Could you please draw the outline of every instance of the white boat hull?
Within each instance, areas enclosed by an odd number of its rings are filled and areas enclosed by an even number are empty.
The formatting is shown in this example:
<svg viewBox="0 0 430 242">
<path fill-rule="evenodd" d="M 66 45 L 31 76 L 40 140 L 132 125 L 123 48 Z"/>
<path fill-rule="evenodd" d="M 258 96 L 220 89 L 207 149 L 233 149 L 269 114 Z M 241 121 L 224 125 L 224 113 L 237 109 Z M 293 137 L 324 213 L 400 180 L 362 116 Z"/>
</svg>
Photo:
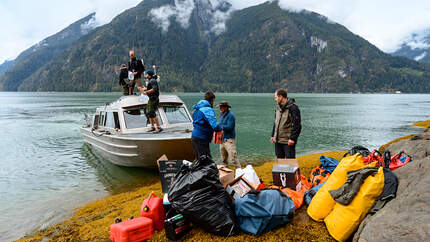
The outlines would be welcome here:
<svg viewBox="0 0 430 242">
<path fill-rule="evenodd" d="M 183 132 L 163 132 L 159 134 L 155 134 L 151 133 L 135 135 L 106 134 L 95 131 L 91 131 L 91 128 L 81 127 L 81 133 L 86 143 L 92 146 L 93 150 L 105 159 L 116 165 L 134 167 L 155 168 L 157 167 L 156 160 L 165 153 L 169 160 L 194 160 L 195 154 L 191 142 L 191 133 Z"/>
</svg>

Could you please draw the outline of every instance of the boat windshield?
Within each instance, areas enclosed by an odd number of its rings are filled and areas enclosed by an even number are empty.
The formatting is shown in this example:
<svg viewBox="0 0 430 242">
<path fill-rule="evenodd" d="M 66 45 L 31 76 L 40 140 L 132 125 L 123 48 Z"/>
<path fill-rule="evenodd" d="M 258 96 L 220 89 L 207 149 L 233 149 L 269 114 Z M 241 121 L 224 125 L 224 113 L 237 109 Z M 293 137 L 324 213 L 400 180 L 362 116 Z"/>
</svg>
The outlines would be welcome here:
<svg viewBox="0 0 430 242">
<path fill-rule="evenodd" d="M 191 122 L 191 120 L 188 114 L 185 109 L 185 107 L 177 106 L 164 106 L 163 108 L 167 118 L 169 124 L 187 123 Z"/>
<path fill-rule="evenodd" d="M 151 124 L 150 123 L 145 114 L 145 109 L 143 108 L 138 108 L 140 109 L 136 109 L 128 110 L 124 111 L 124 116 L 125 124 L 127 129 L 144 128 L 149 126 Z M 162 124 L 162 121 L 159 114 L 158 109 L 156 112 L 160 124 Z"/>
</svg>

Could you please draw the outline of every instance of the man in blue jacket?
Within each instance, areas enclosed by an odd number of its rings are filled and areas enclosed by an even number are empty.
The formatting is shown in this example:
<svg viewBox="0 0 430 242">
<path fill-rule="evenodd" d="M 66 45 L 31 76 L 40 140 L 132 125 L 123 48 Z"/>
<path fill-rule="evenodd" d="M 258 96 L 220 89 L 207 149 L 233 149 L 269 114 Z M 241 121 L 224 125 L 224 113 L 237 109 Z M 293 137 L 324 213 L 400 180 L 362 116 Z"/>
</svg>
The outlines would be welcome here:
<svg viewBox="0 0 430 242">
<path fill-rule="evenodd" d="M 222 145 L 220 143 L 220 150 L 221 158 L 224 164 L 228 166 L 228 159 L 234 164 L 236 168 L 241 168 L 240 164 L 238 160 L 236 148 L 235 118 L 234 114 L 229 110 L 230 106 L 227 101 L 222 101 L 219 105 L 220 110 L 221 114 L 220 119 L 220 125 L 223 131 Z"/>
<path fill-rule="evenodd" d="M 194 150 L 196 154 L 196 159 L 203 155 L 207 155 L 211 157 L 209 145 L 212 139 L 214 131 L 221 131 L 220 127 L 217 123 L 216 117 L 213 108 L 213 104 L 215 100 L 215 94 L 211 91 L 207 91 L 205 94 L 204 99 L 199 101 L 196 105 L 193 106 L 194 111 L 193 114 L 193 130 L 191 140 Z"/>
</svg>

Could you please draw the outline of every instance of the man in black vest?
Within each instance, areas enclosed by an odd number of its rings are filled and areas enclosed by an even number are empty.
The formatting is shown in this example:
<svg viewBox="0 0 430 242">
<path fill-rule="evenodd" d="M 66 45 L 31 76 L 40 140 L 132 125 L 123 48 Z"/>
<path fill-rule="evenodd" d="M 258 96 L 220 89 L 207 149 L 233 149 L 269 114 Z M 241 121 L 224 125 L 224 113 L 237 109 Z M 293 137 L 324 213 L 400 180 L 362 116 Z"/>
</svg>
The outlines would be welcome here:
<svg viewBox="0 0 430 242">
<path fill-rule="evenodd" d="M 295 147 L 299 136 L 301 131 L 301 122 L 300 111 L 298 107 L 295 103 L 295 99 L 288 99 L 286 89 L 281 88 L 276 91 L 274 95 L 275 100 L 277 104 L 275 114 L 275 119 L 272 131 L 272 135 L 270 141 L 275 144 L 275 151 L 277 158 L 295 158 L 296 154 Z"/>
<path fill-rule="evenodd" d="M 122 87 L 124 96 L 128 95 L 132 95 L 132 91 L 129 85 L 130 84 L 130 80 L 128 78 L 128 72 L 127 67 L 124 63 L 123 65 L 122 63 L 120 71 L 119 80 L 118 84 Z"/>
<path fill-rule="evenodd" d="M 136 82 L 137 84 L 137 86 L 140 87 L 142 86 L 141 82 L 141 78 L 142 74 L 144 71 L 144 66 L 142 60 L 136 58 L 135 54 L 133 50 L 130 50 L 129 54 L 130 56 L 130 60 L 128 63 L 128 70 L 133 73 L 134 77 L 134 79 L 130 82 L 131 94 L 133 94 L 134 89 Z"/>
</svg>

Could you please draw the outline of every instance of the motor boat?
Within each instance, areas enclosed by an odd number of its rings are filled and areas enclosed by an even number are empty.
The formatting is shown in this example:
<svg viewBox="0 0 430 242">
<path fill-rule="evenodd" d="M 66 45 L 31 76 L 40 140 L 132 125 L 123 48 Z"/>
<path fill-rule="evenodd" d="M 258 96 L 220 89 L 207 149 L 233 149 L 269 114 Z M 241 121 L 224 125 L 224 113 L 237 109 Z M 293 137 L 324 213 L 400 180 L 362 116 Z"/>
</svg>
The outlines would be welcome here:
<svg viewBox="0 0 430 242">
<path fill-rule="evenodd" d="M 177 95 L 160 95 L 158 109 L 156 113 L 163 131 L 159 133 L 150 132 L 151 125 L 146 115 L 147 96 L 129 95 L 131 96 L 123 96 L 111 103 L 98 107 L 92 117 L 86 116 L 87 123 L 80 128 L 84 140 L 95 152 L 105 159 L 116 165 L 133 167 L 156 168 L 158 159 L 163 155 L 167 156 L 169 160 L 193 160 L 195 155 L 191 142 L 191 133 L 193 128 L 191 116 L 183 101 Z"/>
</svg>

